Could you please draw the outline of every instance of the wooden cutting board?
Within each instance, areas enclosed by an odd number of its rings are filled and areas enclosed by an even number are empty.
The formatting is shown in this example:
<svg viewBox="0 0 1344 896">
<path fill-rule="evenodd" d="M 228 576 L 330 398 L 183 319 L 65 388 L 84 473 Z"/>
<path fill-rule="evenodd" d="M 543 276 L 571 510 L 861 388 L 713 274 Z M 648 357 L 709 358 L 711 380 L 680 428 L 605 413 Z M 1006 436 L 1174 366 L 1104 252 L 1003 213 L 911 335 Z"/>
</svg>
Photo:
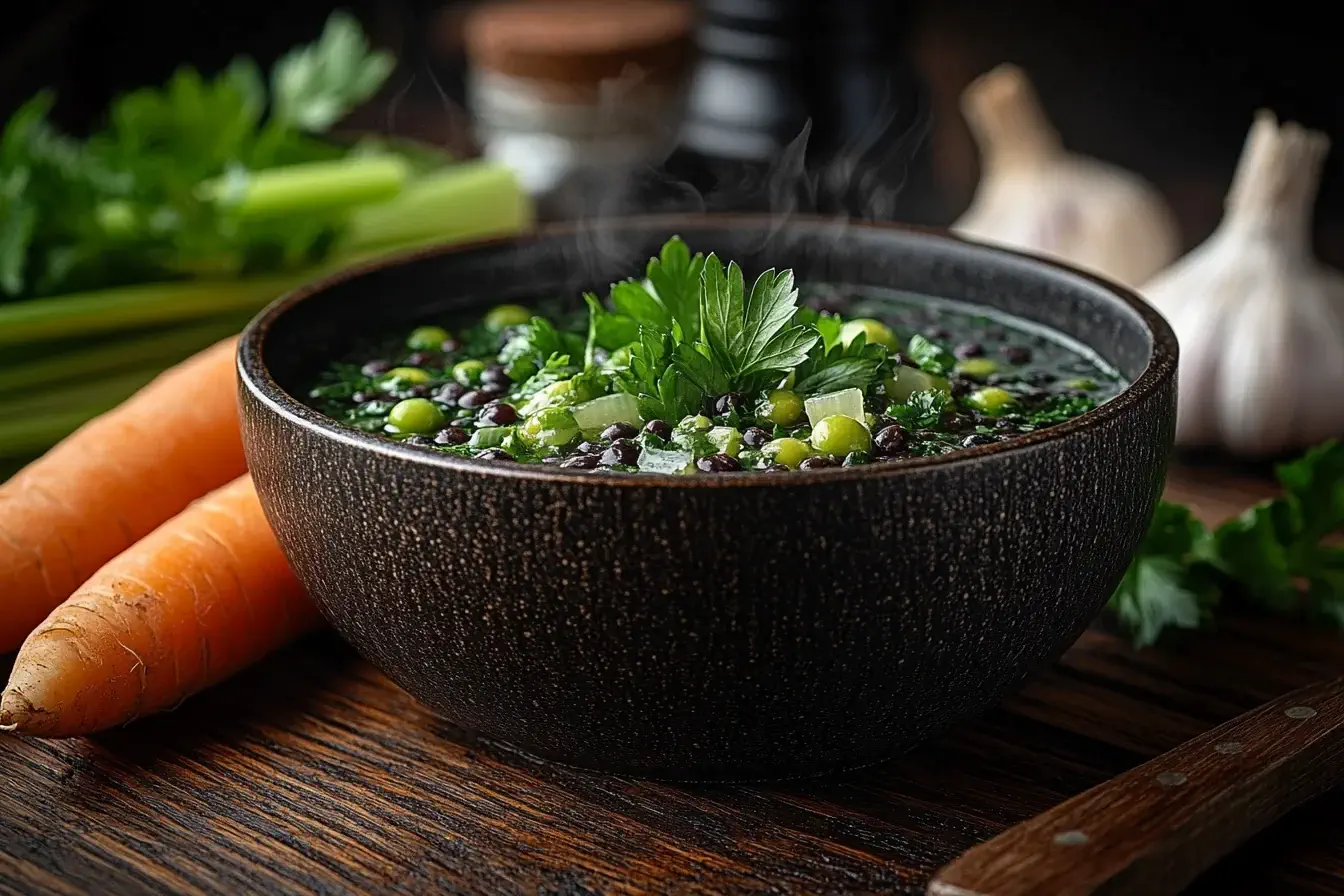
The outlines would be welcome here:
<svg viewBox="0 0 1344 896">
<path fill-rule="evenodd" d="M 424 711 L 331 635 L 318 635 L 165 716 L 96 738 L 71 742 L 0 741 L 0 893 L 447 893 L 582 896 L 646 893 L 749 894 L 919 893 L 934 870 L 968 847 L 1280 693 L 1344 671 L 1344 637 L 1242 616 L 1169 647 L 1139 652 L 1101 630 L 1087 633 L 1063 659 L 996 710 L 883 767 L 836 779 L 767 786 L 677 787 L 602 776 L 541 764 L 472 741 Z M 1206 875 L 1192 893 L 1344 894 L 1344 799 L 1344 794 L 1324 797 L 1289 816 Z M 1193 504 L 1208 520 L 1220 520 L 1273 491 L 1266 479 L 1222 469 L 1184 467 L 1173 472 L 1168 496 Z"/>
</svg>

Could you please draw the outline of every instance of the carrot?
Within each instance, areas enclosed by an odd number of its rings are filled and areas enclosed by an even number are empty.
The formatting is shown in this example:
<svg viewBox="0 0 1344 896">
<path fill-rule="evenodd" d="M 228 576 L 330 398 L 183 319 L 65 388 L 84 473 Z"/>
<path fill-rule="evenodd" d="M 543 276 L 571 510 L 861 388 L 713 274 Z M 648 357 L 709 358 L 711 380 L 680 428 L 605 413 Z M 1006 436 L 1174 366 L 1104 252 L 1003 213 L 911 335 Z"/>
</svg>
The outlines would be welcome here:
<svg viewBox="0 0 1344 896">
<path fill-rule="evenodd" d="M 14 649 L 47 614 L 99 568 L 202 495 L 246 472 L 237 416 L 234 358 L 236 338 L 230 337 L 162 374 L 119 406 L 88 422 L 0 487 L 0 654 Z"/>
<path fill-rule="evenodd" d="M 78 736 L 129 722 L 137 717 L 172 708 L 190 695 L 235 673 L 319 622 L 319 616 L 289 566 L 263 514 L 250 477 L 246 475 L 202 498 L 102 568 L 28 636 L 18 654 L 8 686 L 0 698 L 0 725 L 6 730 L 46 737 Z"/>
</svg>

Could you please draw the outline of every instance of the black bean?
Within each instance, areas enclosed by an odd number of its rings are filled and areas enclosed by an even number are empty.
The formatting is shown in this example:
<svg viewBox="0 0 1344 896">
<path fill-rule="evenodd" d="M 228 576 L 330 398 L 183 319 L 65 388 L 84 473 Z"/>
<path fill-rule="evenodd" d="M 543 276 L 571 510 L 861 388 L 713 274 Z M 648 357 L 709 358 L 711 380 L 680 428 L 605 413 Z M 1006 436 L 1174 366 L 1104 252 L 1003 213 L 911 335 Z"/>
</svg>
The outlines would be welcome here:
<svg viewBox="0 0 1344 896">
<path fill-rule="evenodd" d="M 478 389 L 466 392 L 458 400 L 459 407 L 469 409 L 478 409 L 483 407 L 496 397 L 487 393 L 485 390 Z"/>
<path fill-rule="evenodd" d="M 492 403 L 483 408 L 477 418 L 478 425 L 485 426 L 505 426 L 516 422 L 518 418 L 517 411 L 511 404 L 501 403 Z"/>
<path fill-rule="evenodd" d="M 615 442 L 603 452 L 600 458 L 600 463 L 605 466 L 626 465 L 633 465 L 637 463 L 640 451 L 639 445 L 627 440 L 620 440 Z"/>
<path fill-rule="evenodd" d="M 444 353 L 450 353 L 458 351 L 461 347 L 461 345 L 456 339 L 450 338 L 441 343 L 440 350 Z"/>
<path fill-rule="evenodd" d="M 622 439 L 632 439 L 638 434 L 639 430 L 634 426 L 625 422 L 617 422 L 610 425 L 600 432 L 600 438 L 609 441 L 614 441 Z"/>
<path fill-rule="evenodd" d="M 963 447 L 972 447 L 989 444 L 999 441 L 999 437 L 989 434 L 975 433 L 965 437 L 961 443 Z"/>
<path fill-rule="evenodd" d="M 644 426 L 644 431 L 657 436 L 665 441 L 671 439 L 673 432 L 672 426 L 666 422 L 660 419 L 652 419 Z"/>
<path fill-rule="evenodd" d="M 416 367 L 422 367 L 434 365 L 439 362 L 438 356 L 430 352 L 418 351 L 409 355 L 405 360 L 405 366 Z"/>
<path fill-rule="evenodd" d="M 1008 363 L 1015 365 L 1021 365 L 1029 363 L 1032 359 L 1032 353 L 1030 349 L 1024 346 L 1012 345 L 1002 347 L 1001 354 Z"/>
<path fill-rule="evenodd" d="M 842 465 L 847 467 L 863 465 L 870 463 L 870 459 L 868 454 L 864 452 L 850 452 L 844 459 Z"/>
<path fill-rule="evenodd" d="M 456 405 L 460 399 L 467 391 L 465 387 L 458 383 L 454 382 L 450 382 L 440 387 L 435 396 L 438 401 L 451 405 Z"/>
<path fill-rule="evenodd" d="M 391 369 L 393 365 L 391 361 L 383 359 L 378 359 L 367 362 L 362 366 L 361 371 L 364 375 L 372 377 L 381 375 Z"/>
<path fill-rule="evenodd" d="M 480 381 L 483 386 L 490 387 L 505 388 L 511 384 L 511 380 L 505 371 L 504 368 L 498 365 L 492 365 L 485 368 L 481 374 Z"/>
<path fill-rule="evenodd" d="M 820 469 L 834 467 L 838 465 L 837 459 L 824 455 L 818 455 L 806 458 L 799 464 L 799 469 L 806 470 Z"/>
<path fill-rule="evenodd" d="M 475 456 L 478 459 L 502 461 L 512 461 L 514 458 L 505 451 L 499 448 L 487 448 L 478 452 Z"/>
<path fill-rule="evenodd" d="M 486 396 L 490 400 L 494 400 L 503 397 L 507 391 L 505 387 L 494 384 L 482 384 L 477 390 Z"/>
<path fill-rule="evenodd" d="M 579 443 L 576 450 L 581 454 L 601 455 L 606 449 L 606 445 L 599 442 L 585 440 Z"/>
<path fill-rule="evenodd" d="M 760 448 L 772 439 L 771 433 L 760 427 L 749 427 L 743 432 L 742 437 L 743 444 L 749 448 Z"/>
<path fill-rule="evenodd" d="M 894 424 L 883 427 L 879 430 L 874 438 L 874 445 L 878 455 L 890 455 L 900 452 L 906 447 L 907 435 L 903 427 L 898 424 Z"/>
<path fill-rule="evenodd" d="M 599 459 L 597 456 L 589 454 L 579 454 L 564 459 L 560 464 L 562 468 L 590 470 L 598 467 Z"/>
<path fill-rule="evenodd" d="M 455 445 L 462 444 L 468 441 L 470 437 L 466 431 L 459 427 L 455 426 L 448 426 L 437 433 L 434 439 L 435 442 L 442 445 Z"/>
<path fill-rule="evenodd" d="M 896 418 L 883 414 L 877 414 L 873 429 L 874 432 L 879 432 L 883 429 L 890 426 L 900 426 L 901 422 Z"/>
<path fill-rule="evenodd" d="M 764 468 L 763 471 L 769 473 L 790 472 L 790 468 L 785 465 L 777 463 L 771 463 Z"/>
<path fill-rule="evenodd" d="M 725 393 L 714 399 L 712 408 L 714 416 L 721 416 L 726 415 L 735 410 L 740 415 L 745 414 L 748 408 L 746 399 L 740 393 Z"/>
<path fill-rule="evenodd" d="M 433 440 L 426 436 L 422 435 L 415 435 L 403 440 L 403 444 L 419 447 L 431 447 L 435 444 Z"/>
<path fill-rule="evenodd" d="M 957 345 L 954 350 L 954 354 L 960 358 L 968 358 L 979 357 L 983 355 L 985 351 L 983 345 L 978 342 L 970 342 Z"/>
<path fill-rule="evenodd" d="M 979 385 L 972 380 L 962 377 L 952 377 L 949 382 L 949 386 L 950 394 L 955 398 L 965 397 L 977 388 Z"/>
<path fill-rule="evenodd" d="M 740 471 L 741 467 L 737 459 L 725 454 L 712 454 L 696 459 L 696 469 L 706 473 L 719 473 Z"/>
<path fill-rule="evenodd" d="M 1053 373 L 1046 370 L 1037 370 L 1029 373 L 1026 377 L 1027 382 L 1037 386 L 1045 386 L 1053 383 L 1059 378 Z"/>
</svg>

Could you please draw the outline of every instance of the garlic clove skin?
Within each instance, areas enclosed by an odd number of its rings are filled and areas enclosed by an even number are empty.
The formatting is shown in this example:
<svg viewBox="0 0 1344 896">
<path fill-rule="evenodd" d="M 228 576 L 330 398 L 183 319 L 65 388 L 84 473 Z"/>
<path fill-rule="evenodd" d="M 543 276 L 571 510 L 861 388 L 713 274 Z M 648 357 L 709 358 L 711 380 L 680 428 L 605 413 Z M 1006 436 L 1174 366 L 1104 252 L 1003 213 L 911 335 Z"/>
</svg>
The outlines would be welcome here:
<svg viewBox="0 0 1344 896">
<path fill-rule="evenodd" d="M 1344 275 L 1318 263 L 1310 251 L 1310 213 L 1329 140 L 1292 123 L 1280 127 L 1271 113 L 1261 111 L 1252 126 L 1227 200 L 1225 217 L 1213 234 L 1202 244 L 1142 288 L 1143 295 L 1169 320 L 1181 343 L 1177 444 L 1220 448 L 1248 457 L 1276 456 L 1344 433 Z"/>
<path fill-rule="evenodd" d="M 968 238 L 1026 251 L 1068 263 L 1127 285 L 1139 284 L 1172 262 L 1180 252 L 1180 236 L 1169 206 L 1157 190 L 1141 178 L 1114 165 L 1067 151 L 1049 122 L 1025 73 L 1016 66 L 1003 64 L 968 85 L 962 97 L 963 113 L 980 149 L 982 177 L 967 211 L 951 226 L 953 232 Z"/>
</svg>

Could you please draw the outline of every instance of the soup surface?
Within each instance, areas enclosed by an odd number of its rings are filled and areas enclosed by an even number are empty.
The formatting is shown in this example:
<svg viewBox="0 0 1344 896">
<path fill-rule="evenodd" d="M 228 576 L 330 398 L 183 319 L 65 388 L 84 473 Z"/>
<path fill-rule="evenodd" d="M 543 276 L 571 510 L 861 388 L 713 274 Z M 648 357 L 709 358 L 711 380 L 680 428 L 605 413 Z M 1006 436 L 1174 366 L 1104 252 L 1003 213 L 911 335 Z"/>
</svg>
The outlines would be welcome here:
<svg viewBox="0 0 1344 896">
<path fill-rule="evenodd" d="M 313 407 L 351 427 L 425 449 L 489 461 L 555 464 L 566 469 L 667 474 L 778 472 L 893 462 L 1002 441 L 1076 417 L 1117 394 L 1125 385 L 1119 374 L 1083 346 L 1033 324 L 956 302 L 867 288 L 812 284 L 796 288 L 791 271 L 768 271 L 752 283 L 733 265 L 695 254 L 674 238 L 648 266 L 646 276 L 615 284 L 605 299 L 587 294 L 583 311 L 557 301 L 497 306 L 479 319 L 432 322 L 360 347 L 325 371 L 308 396 Z"/>
</svg>

